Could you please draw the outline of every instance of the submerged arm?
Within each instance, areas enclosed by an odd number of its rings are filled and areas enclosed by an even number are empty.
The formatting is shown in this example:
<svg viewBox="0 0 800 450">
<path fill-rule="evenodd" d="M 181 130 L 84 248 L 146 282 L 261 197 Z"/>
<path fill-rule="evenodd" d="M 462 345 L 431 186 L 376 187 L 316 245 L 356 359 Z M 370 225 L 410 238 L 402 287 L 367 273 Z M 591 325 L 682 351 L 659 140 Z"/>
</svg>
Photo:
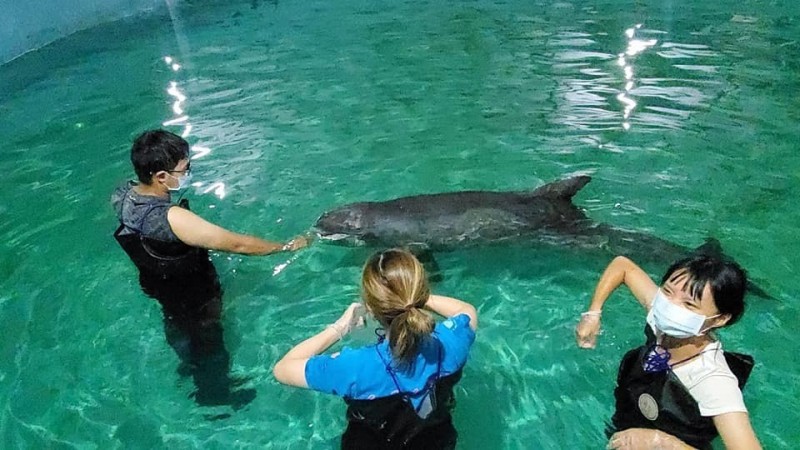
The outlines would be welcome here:
<svg viewBox="0 0 800 450">
<path fill-rule="evenodd" d="M 631 450 L 648 449 L 671 450 L 693 450 L 694 448 L 674 436 L 662 431 L 654 429 L 638 428 L 632 428 L 620 432 L 614 433 L 611 437 L 606 448 L 616 450 Z"/>
<path fill-rule="evenodd" d="M 653 449 L 672 450 L 689 450 L 694 448 L 672 435 L 661 430 L 638 428 L 632 428 L 613 434 L 610 439 L 607 448 L 617 450 Z M 714 416 L 713 420 L 727 450 L 761 450 L 761 446 L 753 431 L 747 412 L 732 412 Z"/>
</svg>

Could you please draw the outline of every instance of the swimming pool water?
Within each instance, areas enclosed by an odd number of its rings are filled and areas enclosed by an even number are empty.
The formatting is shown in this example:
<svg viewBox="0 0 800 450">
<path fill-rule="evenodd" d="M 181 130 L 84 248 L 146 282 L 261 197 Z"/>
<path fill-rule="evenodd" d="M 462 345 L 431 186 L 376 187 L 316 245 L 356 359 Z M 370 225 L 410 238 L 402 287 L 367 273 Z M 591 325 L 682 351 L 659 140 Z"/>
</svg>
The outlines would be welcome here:
<svg viewBox="0 0 800 450">
<path fill-rule="evenodd" d="M 590 173 L 594 180 L 574 199 L 594 219 L 694 247 L 714 236 L 775 299 L 752 298 L 742 322 L 721 333 L 726 348 L 752 354 L 758 363 L 744 394 L 754 426 L 765 448 L 794 448 L 800 440 L 799 380 L 796 354 L 800 260 L 796 249 L 800 163 L 796 133 L 800 110 L 800 27 L 796 3 L 746 1 L 731 5 L 669 0 L 633 2 L 410 1 L 248 2 L 183 1 L 172 11 L 105 25 L 71 36 L 0 67 L 0 174 L 0 321 L 0 448 L 336 448 L 344 422 L 344 404 L 334 397 L 278 386 L 270 367 L 290 346 L 334 320 L 356 296 L 360 265 L 370 251 L 317 244 L 293 256 L 248 257 L 213 255 L 225 290 L 224 326 L 234 374 L 247 378 L 258 397 L 243 409 L 198 407 L 189 397 L 193 383 L 177 374 L 178 359 L 165 342 L 158 305 L 140 293 L 134 268 L 110 236 L 116 225 L 108 199 L 114 187 L 132 174 L 128 160 L 130 141 L 139 131 L 162 125 L 187 137 L 194 146 L 192 208 L 208 219 L 234 229 L 283 240 L 310 227 L 322 211 L 349 202 L 455 190 L 525 190 L 576 173 Z M 609 302 L 598 349 L 577 350 L 572 329 L 610 255 L 519 244 L 437 254 L 444 276 L 434 291 L 466 299 L 480 308 L 481 329 L 457 395 L 455 417 L 460 449 L 603 448 L 618 360 L 626 350 L 641 342 L 642 316 L 629 295 L 618 294 Z M 354 346 L 370 340 L 367 329 L 347 341 Z M 665 268 L 648 267 L 656 277 Z"/>
</svg>

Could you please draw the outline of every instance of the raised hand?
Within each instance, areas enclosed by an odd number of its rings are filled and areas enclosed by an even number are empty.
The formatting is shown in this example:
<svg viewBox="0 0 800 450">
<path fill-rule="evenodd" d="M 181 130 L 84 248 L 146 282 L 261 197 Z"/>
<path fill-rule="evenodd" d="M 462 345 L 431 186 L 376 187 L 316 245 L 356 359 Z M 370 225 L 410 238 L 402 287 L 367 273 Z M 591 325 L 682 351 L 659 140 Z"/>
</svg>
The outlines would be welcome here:
<svg viewBox="0 0 800 450">
<path fill-rule="evenodd" d="M 581 319 L 575 330 L 577 345 L 581 348 L 594 348 L 596 345 L 597 337 L 600 333 L 601 316 L 599 311 L 588 311 L 581 314 Z"/>
</svg>

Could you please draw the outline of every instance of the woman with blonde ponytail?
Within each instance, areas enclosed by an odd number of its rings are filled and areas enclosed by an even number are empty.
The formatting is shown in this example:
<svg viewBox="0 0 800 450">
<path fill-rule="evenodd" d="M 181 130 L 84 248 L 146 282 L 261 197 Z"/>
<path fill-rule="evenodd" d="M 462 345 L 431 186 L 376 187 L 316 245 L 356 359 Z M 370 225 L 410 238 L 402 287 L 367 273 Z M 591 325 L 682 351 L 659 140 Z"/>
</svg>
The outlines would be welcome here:
<svg viewBox="0 0 800 450">
<path fill-rule="evenodd" d="M 452 388 L 460 379 L 462 370 L 475 337 L 477 313 L 473 306 L 458 299 L 431 294 L 424 268 L 412 253 L 401 249 L 392 249 L 372 255 L 364 266 L 361 283 L 363 303 L 352 303 L 340 318 L 316 335 L 295 346 L 276 365 L 273 372 L 280 383 L 326 392 L 343 397 L 347 405 L 348 426 L 342 438 L 342 449 L 455 449 L 457 434 L 452 424 L 450 412 L 455 404 Z M 355 349 L 345 347 L 339 354 L 319 355 L 362 322 L 365 311 L 373 316 L 380 325 L 377 344 Z M 437 324 L 430 313 L 435 313 L 448 319 Z"/>
</svg>

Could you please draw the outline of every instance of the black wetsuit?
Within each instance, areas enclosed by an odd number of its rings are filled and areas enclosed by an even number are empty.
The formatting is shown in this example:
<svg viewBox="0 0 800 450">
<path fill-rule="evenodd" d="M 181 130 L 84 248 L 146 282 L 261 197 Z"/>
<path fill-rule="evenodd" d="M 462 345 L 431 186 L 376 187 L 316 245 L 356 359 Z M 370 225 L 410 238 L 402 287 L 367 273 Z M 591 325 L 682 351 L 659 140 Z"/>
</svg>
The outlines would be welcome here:
<svg viewBox="0 0 800 450">
<path fill-rule="evenodd" d="M 345 399 L 348 406 L 347 412 L 348 426 L 342 437 L 342 450 L 400 449 L 431 450 L 455 449 L 458 434 L 452 423 L 451 412 L 455 405 L 454 386 L 461 378 L 462 370 L 452 374 L 437 380 L 435 384 L 435 395 L 436 403 L 432 412 L 425 418 L 420 417 L 403 394 L 368 400 Z"/>
<path fill-rule="evenodd" d="M 632 428 L 642 428 L 657 429 L 677 437 L 693 447 L 701 449 L 710 448 L 712 440 L 719 435 L 711 417 L 702 416 L 697 403 L 683 384 L 671 370 L 649 373 L 643 369 L 643 363 L 655 339 L 650 327 L 646 325 L 647 344 L 629 351 L 623 358 L 619 370 L 617 384 L 615 391 L 616 409 L 612 419 L 612 426 L 606 431 L 609 435 L 613 432 Z M 753 366 L 753 358 L 747 355 L 729 352 L 723 352 L 729 367 L 738 380 L 740 389 L 744 387 Z"/>
</svg>

